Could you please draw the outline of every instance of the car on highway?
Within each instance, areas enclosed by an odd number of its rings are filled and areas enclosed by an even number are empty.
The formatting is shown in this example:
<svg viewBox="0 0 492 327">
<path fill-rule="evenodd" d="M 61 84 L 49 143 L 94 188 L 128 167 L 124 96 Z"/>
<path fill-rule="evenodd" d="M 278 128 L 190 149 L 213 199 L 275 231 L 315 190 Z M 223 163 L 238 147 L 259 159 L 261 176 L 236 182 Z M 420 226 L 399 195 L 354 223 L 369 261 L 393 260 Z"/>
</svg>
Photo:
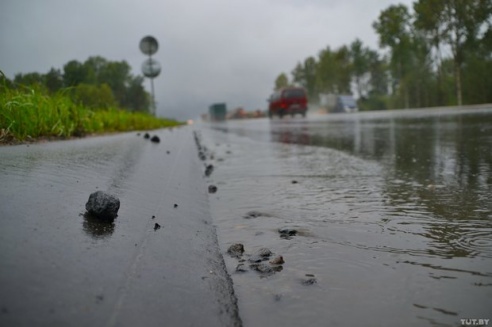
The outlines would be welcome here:
<svg viewBox="0 0 492 327">
<path fill-rule="evenodd" d="M 269 99 L 269 104 L 268 115 L 271 119 L 274 115 L 278 115 L 281 119 L 285 114 L 290 114 L 292 117 L 296 114 L 300 114 L 305 118 L 308 106 L 307 95 L 305 89 L 300 87 L 287 87 L 279 90 L 273 93 Z"/>
<path fill-rule="evenodd" d="M 357 112 L 358 110 L 357 104 L 353 96 L 349 95 L 341 95 L 337 97 L 336 107 L 335 105 L 334 113 L 335 112 L 341 112 L 350 113 Z"/>
</svg>

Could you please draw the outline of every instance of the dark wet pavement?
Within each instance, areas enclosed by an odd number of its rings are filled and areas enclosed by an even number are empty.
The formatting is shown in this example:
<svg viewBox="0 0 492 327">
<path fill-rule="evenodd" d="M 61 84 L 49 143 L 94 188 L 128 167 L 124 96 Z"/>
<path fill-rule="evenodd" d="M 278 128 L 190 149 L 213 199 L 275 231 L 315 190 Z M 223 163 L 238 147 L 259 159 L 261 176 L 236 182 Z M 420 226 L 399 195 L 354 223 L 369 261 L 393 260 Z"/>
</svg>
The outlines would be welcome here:
<svg viewBox="0 0 492 327">
<path fill-rule="evenodd" d="M 461 326 L 461 319 L 491 319 L 492 302 L 492 108 L 468 109 L 461 110 L 407 111 L 332 115 L 266 120 L 232 121 L 221 124 L 203 124 L 200 133 L 208 150 L 208 161 L 216 167 L 210 179 L 218 188 L 217 193 L 210 196 L 213 219 L 217 226 L 220 246 L 223 253 L 234 243 L 244 244 L 245 252 L 242 258 L 225 255 L 226 265 L 233 279 L 241 316 L 245 326 Z M 265 275 L 249 266 L 247 259 L 264 246 L 286 261 L 277 273 Z M 284 237 L 278 231 L 283 228 L 297 230 L 295 235 Z"/>
<path fill-rule="evenodd" d="M 241 121 L 159 131 L 160 143 L 153 143 L 134 133 L 87 139 L 0 148 L 0 326 L 235 326 L 461 326 L 461 319 L 490 319 L 492 303 L 492 109 L 482 109 L 385 112 Z M 122 203 L 114 223 L 105 223 L 83 216 L 88 196 L 98 189 L 117 195 Z M 244 253 L 229 255 L 226 250 L 234 243 L 244 244 Z"/>
<path fill-rule="evenodd" d="M 207 181 L 203 177 L 204 168 L 198 157 L 191 130 L 187 128 L 159 131 L 160 143 L 153 143 L 134 133 L 31 145 L 0 147 L 0 326 L 222 326 L 241 325 L 230 280 L 224 268 L 209 210 Z M 121 203 L 117 219 L 112 223 L 103 223 L 83 216 L 89 195 L 99 189 L 119 196 Z"/>
</svg>

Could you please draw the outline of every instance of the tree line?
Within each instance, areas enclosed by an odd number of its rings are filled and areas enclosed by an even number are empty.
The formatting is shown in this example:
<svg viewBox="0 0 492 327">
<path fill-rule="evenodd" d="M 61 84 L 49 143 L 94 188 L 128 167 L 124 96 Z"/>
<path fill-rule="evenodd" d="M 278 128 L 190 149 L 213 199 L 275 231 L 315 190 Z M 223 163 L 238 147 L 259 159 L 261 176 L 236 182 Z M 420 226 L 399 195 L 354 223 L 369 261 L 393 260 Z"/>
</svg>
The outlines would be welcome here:
<svg viewBox="0 0 492 327">
<path fill-rule="evenodd" d="M 317 56 L 311 56 L 296 65 L 291 74 L 291 79 L 283 72 L 275 79 L 275 89 L 292 84 L 303 86 L 307 91 L 311 101 L 317 102 L 320 93 L 350 94 L 355 93 L 361 110 L 390 109 L 492 103 L 492 0 L 419 0 L 414 2 L 411 9 L 402 4 L 392 5 L 381 12 L 378 18 L 372 25 L 379 38 L 380 52 L 366 46 L 358 39 L 347 45 L 334 49 L 327 47 L 319 52 Z"/>
<path fill-rule="evenodd" d="M 98 109 L 112 108 L 116 107 L 130 111 L 149 112 L 151 101 L 150 95 L 143 87 L 144 78 L 140 76 L 132 76 L 130 65 L 125 61 L 111 61 L 99 56 L 91 56 L 84 62 L 72 60 L 63 65 L 63 70 L 52 68 L 45 74 L 35 72 L 15 75 L 12 81 L 6 79 L 5 83 L 6 87 L 21 89 L 26 87 L 39 89 L 44 92 L 51 94 L 66 90 L 73 100 L 89 108 Z"/>
</svg>

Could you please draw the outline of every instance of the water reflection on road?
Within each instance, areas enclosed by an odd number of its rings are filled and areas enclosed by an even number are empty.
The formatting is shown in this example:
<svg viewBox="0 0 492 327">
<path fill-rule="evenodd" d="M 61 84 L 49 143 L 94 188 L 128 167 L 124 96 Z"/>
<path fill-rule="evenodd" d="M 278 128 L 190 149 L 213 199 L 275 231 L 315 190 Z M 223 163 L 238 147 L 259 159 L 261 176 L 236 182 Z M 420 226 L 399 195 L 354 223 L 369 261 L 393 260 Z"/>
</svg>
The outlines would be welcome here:
<svg viewBox="0 0 492 327">
<path fill-rule="evenodd" d="M 263 246 L 275 248 L 287 258 L 283 271 L 258 286 L 253 274 L 232 275 L 244 300 L 242 311 L 256 317 L 249 322 L 255 324 L 295 322 L 313 324 L 329 323 L 347 326 L 371 318 L 373 322 L 365 325 L 459 325 L 459 318 L 475 317 L 490 318 L 492 273 L 492 109 L 472 110 L 408 111 L 319 116 L 302 119 L 243 121 L 214 125 L 204 131 L 216 158 L 220 158 L 215 179 L 223 193 L 211 204 L 217 218 L 220 237 L 224 246 L 240 240 L 253 249 Z M 286 225 L 305 231 L 304 236 L 285 241 L 274 237 L 277 229 Z M 309 291 L 294 280 L 307 274 L 318 276 L 317 286 Z M 242 218 L 247 210 L 260 210 L 266 217 L 249 220 Z M 264 295 L 283 296 L 283 304 L 269 302 Z M 282 310 L 277 315 L 265 314 L 269 310 Z"/>
</svg>

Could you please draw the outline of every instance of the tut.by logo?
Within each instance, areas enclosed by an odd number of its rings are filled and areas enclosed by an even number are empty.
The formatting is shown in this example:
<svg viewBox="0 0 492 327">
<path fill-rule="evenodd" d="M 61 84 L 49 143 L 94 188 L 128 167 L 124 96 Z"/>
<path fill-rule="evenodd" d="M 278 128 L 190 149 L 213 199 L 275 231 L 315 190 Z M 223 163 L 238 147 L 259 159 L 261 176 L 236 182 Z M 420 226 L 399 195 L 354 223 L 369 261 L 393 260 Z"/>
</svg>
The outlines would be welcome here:
<svg viewBox="0 0 492 327">
<path fill-rule="evenodd" d="M 460 319 L 462 327 L 463 326 L 487 326 L 489 323 L 490 319 Z"/>
</svg>

